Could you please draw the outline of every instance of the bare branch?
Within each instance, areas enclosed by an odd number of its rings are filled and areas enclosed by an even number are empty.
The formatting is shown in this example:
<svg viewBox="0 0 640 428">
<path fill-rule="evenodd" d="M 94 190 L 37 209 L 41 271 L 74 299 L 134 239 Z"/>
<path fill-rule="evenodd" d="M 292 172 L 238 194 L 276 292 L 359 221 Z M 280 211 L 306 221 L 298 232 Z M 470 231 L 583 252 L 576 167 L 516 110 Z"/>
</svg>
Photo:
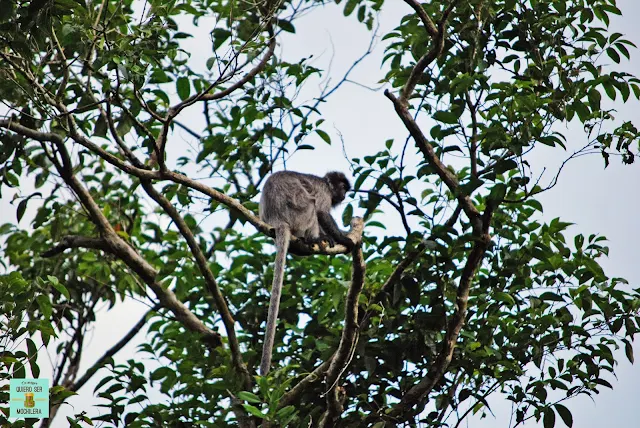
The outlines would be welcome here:
<svg viewBox="0 0 640 428">
<path fill-rule="evenodd" d="M 472 224 L 475 230 L 479 230 L 481 226 L 480 221 L 480 214 L 468 195 L 461 192 L 458 180 L 455 174 L 448 169 L 437 156 L 433 147 L 428 141 L 415 121 L 409 112 L 406 104 L 394 96 L 388 89 L 385 94 L 393 103 L 396 111 L 427 161 L 431 164 L 440 178 L 445 184 L 456 198 Z"/>
<path fill-rule="evenodd" d="M 208 93 L 221 82 L 216 81 L 211 84 L 201 92 L 188 98 L 174 106 L 170 108 L 167 117 L 169 121 L 176 116 L 185 108 L 199 101 L 205 101 L 218 100 L 227 96 L 239 89 L 261 72 L 274 54 L 276 45 L 276 39 L 272 27 L 267 28 L 270 37 L 267 51 L 258 64 L 237 82 L 233 84 L 229 87 L 219 92 L 212 94 Z"/>
<path fill-rule="evenodd" d="M 268 50 L 258 65 L 247 73 L 243 78 L 226 89 L 213 94 L 205 93 L 198 99 L 196 101 L 202 100 L 206 101 L 217 100 L 229 95 L 238 89 L 242 88 L 245 84 L 255 77 L 258 73 L 262 71 L 275 52 L 276 42 L 275 36 L 271 34 Z"/>
<path fill-rule="evenodd" d="M 177 172 L 169 171 L 159 171 L 140 168 L 132 165 L 105 150 L 85 137 L 76 133 L 73 137 L 74 141 L 96 154 L 113 166 L 127 173 L 140 179 L 155 180 L 168 180 L 186 186 L 210 197 L 216 201 L 228 207 L 243 217 L 259 231 L 274 238 L 274 229 L 269 225 L 261 221 L 253 212 L 242 205 L 239 201 L 224 194 L 206 185 Z M 65 140 L 58 134 L 42 132 L 25 127 L 10 119 L 0 119 L 0 128 L 6 128 L 26 137 L 39 141 L 61 143 Z M 299 239 L 292 237 L 290 248 L 291 253 L 297 255 L 325 254 L 330 255 L 342 254 L 349 252 L 347 248 L 339 244 L 328 248 L 322 248 L 316 244 L 311 247 L 305 244 Z M 361 239 L 362 230 L 358 231 L 352 231 L 347 235 L 356 245 Z"/>
<path fill-rule="evenodd" d="M 444 43 L 446 36 L 446 24 L 449 16 L 458 0 L 453 0 L 444 12 L 436 27 L 426 13 L 420 4 L 415 0 L 405 0 L 416 12 L 422 21 L 428 34 L 432 37 L 433 43 L 431 49 L 421 57 L 413 68 L 407 81 L 401 92 L 400 100 L 404 104 L 408 103 L 418 82 L 422 76 L 427 67 L 442 54 L 444 47 Z"/>
<path fill-rule="evenodd" d="M 320 365 L 309 374 L 288 392 L 283 395 L 278 404 L 278 409 L 291 405 L 297 402 L 310 385 L 323 379 L 334 357 L 333 356 Z"/>
<path fill-rule="evenodd" d="M 358 316 L 358 300 L 364 285 L 365 264 L 361 246 L 359 245 L 352 251 L 353 263 L 352 279 L 345 303 L 345 322 L 340 342 L 329 367 L 326 377 L 327 393 L 327 408 L 319 424 L 321 428 L 333 426 L 343 411 L 342 404 L 339 395 L 340 389 L 338 385 L 341 376 L 347 368 L 353 355 L 359 335 Z M 352 229 L 356 229 L 355 218 L 352 222 Z"/>
<path fill-rule="evenodd" d="M 466 315 L 470 286 L 474 276 L 482 261 L 485 252 L 490 242 L 490 236 L 486 233 L 475 244 L 465 264 L 456 295 L 456 308 L 448 324 L 446 334 L 441 344 L 441 348 L 435 360 L 424 378 L 404 395 L 400 403 L 394 406 L 391 411 L 385 414 L 383 418 L 391 418 L 396 422 L 400 416 L 405 418 L 412 408 L 426 397 L 445 373 L 451 361 L 458 337 L 464 323 Z"/>
<path fill-rule="evenodd" d="M 102 357 L 97 360 L 84 374 L 83 376 L 71 385 L 68 389 L 71 391 L 78 391 L 98 370 L 106 365 L 110 359 L 126 345 L 127 345 L 146 323 L 150 314 L 160 309 L 160 305 L 157 304 L 145 313 L 140 319 L 129 331 L 126 335 L 104 353 Z"/>
<path fill-rule="evenodd" d="M 62 238 L 59 244 L 41 254 L 42 258 L 48 258 L 60 254 L 66 250 L 72 248 L 86 248 L 103 250 L 104 251 L 109 251 L 106 242 L 102 239 L 71 235 Z"/>
<path fill-rule="evenodd" d="M 203 324 L 175 295 L 171 290 L 166 289 L 156 281 L 157 271 L 131 246 L 117 234 L 89 192 L 74 175 L 70 157 L 61 137 L 56 134 L 36 131 L 7 120 L 0 120 L 0 126 L 10 129 L 35 140 L 52 142 L 56 147 L 62 159 L 62 164 L 55 162 L 58 172 L 65 182 L 74 192 L 98 229 L 105 245 L 105 249 L 118 257 L 148 285 L 156 295 L 163 306 L 170 310 L 183 325 L 190 330 L 203 335 L 203 339 L 212 347 L 221 346 L 221 336 Z"/>
<path fill-rule="evenodd" d="M 404 0 L 409 6 L 413 8 L 416 13 L 419 17 L 423 24 L 427 33 L 434 39 L 438 38 L 439 34 L 437 27 L 427 14 L 421 4 L 416 0 Z"/>
</svg>

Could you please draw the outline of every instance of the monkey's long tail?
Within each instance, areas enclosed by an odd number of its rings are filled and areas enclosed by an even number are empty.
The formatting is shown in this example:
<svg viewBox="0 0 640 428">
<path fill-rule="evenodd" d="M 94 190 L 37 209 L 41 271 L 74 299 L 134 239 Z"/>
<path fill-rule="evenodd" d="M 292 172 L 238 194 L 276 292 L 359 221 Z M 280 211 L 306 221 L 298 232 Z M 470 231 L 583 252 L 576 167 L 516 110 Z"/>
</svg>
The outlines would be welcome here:
<svg viewBox="0 0 640 428">
<path fill-rule="evenodd" d="M 265 376 L 268 372 L 270 368 L 275 337 L 276 327 L 277 322 L 283 282 L 286 257 L 289 245 L 291 233 L 288 226 L 284 226 L 276 228 L 276 253 L 270 302 L 262 354 L 260 368 L 260 375 Z"/>
</svg>

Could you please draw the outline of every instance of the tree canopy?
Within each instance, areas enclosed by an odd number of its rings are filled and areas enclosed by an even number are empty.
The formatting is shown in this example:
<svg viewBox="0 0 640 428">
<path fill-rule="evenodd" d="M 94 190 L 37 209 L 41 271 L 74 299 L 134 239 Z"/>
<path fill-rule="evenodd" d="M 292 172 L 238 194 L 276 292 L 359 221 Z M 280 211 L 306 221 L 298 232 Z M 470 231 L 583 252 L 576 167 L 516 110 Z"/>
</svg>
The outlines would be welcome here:
<svg viewBox="0 0 640 428">
<path fill-rule="evenodd" d="M 496 394 L 513 403 L 513 427 L 533 418 L 548 427 L 574 424 L 565 400 L 611 386 L 605 378 L 616 369 L 615 351 L 622 347 L 633 362 L 632 339 L 638 331 L 640 296 L 624 279 L 607 275 L 598 263 L 608 252 L 603 235 L 568 235 L 569 219 L 542 220 L 538 195 L 554 186 L 561 174 L 542 184 L 529 155 L 536 147 L 549 146 L 569 161 L 588 153 L 603 157 L 604 162 L 634 163 L 640 135 L 634 123 L 618 121 L 609 100 L 640 99 L 640 80 L 615 66 L 629 57 L 632 43 L 610 26 L 610 17 L 621 13 L 614 0 L 472 0 L 336 1 L 346 20 L 356 19 L 374 36 L 382 6 L 404 7 L 408 13 L 380 41 L 384 49 L 382 92 L 407 132 L 362 156 L 348 159 L 354 190 L 340 217 L 357 247 L 310 247 L 295 238 L 287 268 L 271 374 L 257 376 L 272 275 L 273 229 L 258 218 L 258 196 L 265 179 L 302 151 L 326 144 L 356 144 L 337 140 L 322 120 L 331 96 L 349 83 L 350 68 L 341 80 L 318 85 L 330 70 L 319 69 L 310 56 L 292 60 L 281 54 L 283 39 L 295 37 L 297 19 L 328 5 L 312 0 L 263 0 L 252 2 L 216 0 L 0 0 L 0 196 L 13 198 L 16 220 L 0 226 L 4 271 L 0 278 L 3 333 L 0 379 L 40 376 L 37 356 L 48 347 L 57 355 L 51 378 L 52 424 L 60 404 L 73 394 L 92 394 L 82 386 L 97 376 L 96 395 L 105 400 L 99 409 L 81 409 L 66 421 L 73 427 L 102 421 L 104 426 L 377 427 L 402 426 L 459 427 L 474 413 L 488 411 L 488 398 Z M 116 306 L 129 298 L 142 301 L 150 308 L 125 337 L 103 339 L 114 344 L 85 372 L 79 368 L 98 306 Z M 207 27 L 209 38 L 198 40 L 207 67 L 199 69 L 183 47 L 187 22 Z M 122 361 L 117 353 L 145 325 L 149 333 L 137 350 L 138 358 Z M 563 126 L 570 123 L 583 127 L 587 143 L 568 141 Z M 1 407 L 0 422 L 15 427 L 35 424 L 35 420 L 8 421 L 8 409 Z M 196 129 L 185 118 L 197 115 L 202 126 Z M 188 143 L 175 136 L 178 128 L 192 137 Z M 0 402 L 8 402 L 8 392 L 0 388 Z M 367 109 L 354 98 L 352 109 Z"/>
</svg>

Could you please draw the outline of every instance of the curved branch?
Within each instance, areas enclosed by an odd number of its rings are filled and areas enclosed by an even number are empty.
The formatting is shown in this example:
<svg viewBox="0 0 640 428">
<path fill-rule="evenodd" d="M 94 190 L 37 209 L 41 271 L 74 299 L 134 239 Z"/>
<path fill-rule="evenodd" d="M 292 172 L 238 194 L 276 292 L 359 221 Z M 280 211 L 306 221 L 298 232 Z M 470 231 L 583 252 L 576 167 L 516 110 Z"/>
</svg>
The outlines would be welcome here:
<svg viewBox="0 0 640 428">
<path fill-rule="evenodd" d="M 350 362 L 356 347 L 359 335 L 358 316 L 358 300 L 364 285 L 364 279 L 366 267 L 361 246 L 359 245 L 352 251 L 353 263 L 352 279 L 345 302 L 345 322 L 339 346 L 334 355 L 326 375 L 327 395 L 327 409 L 322 418 L 319 425 L 321 428 L 333 426 L 343 411 L 343 407 L 339 396 L 341 388 L 338 386 L 340 379 Z M 354 218 L 352 222 L 352 229 L 356 227 Z"/>
<path fill-rule="evenodd" d="M 147 316 L 161 308 L 159 304 L 153 307 L 144 314 L 140 319 L 129 331 L 123 338 L 105 352 L 102 357 L 95 362 L 84 374 L 80 379 L 73 383 L 68 389 L 71 391 L 78 391 L 100 368 L 104 367 L 111 358 L 133 339 L 133 338 L 147 322 Z"/>
<path fill-rule="evenodd" d="M 411 388 L 403 397 L 400 402 L 393 407 L 390 412 L 384 415 L 384 419 L 391 418 L 395 421 L 404 416 L 417 404 L 423 400 L 431 391 L 444 374 L 451 362 L 456 343 L 466 317 L 467 308 L 470 286 L 474 276 L 482 261 L 485 252 L 490 242 L 490 236 L 486 233 L 475 244 L 468 258 L 463 270 L 456 296 L 455 311 L 448 324 L 445 336 L 441 344 L 441 348 L 434 362 L 423 379 Z"/>
<path fill-rule="evenodd" d="M 190 97 L 170 108 L 167 118 L 170 120 L 175 117 L 185 108 L 199 101 L 205 101 L 218 100 L 231 94 L 242 87 L 266 67 L 266 65 L 275 53 L 276 43 L 275 34 L 270 26 L 268 30 L 270 38 L 267 51 L 258 64 L 237 82 L 233 84 L 229 87 L 219 92 L 212 94 L 208 93 L 221 82 L 218 80 L 212 83 L 201 92 Z"/>
<path fill-rule="evenodd" d="M 413 92 L 425 69 L 442 54 L 446 35 L 446 25 L 449 15 L 459 0 L 453 0 L 445 10 L 436 28 L 436 26 L 426 13 L 420 4 L 415 0 L 405 0 L 416 12 L 425 26 L 425 29 L 434 42 L 431 49 L 420 58 L 412 70 L 410 76 L 402 90 L 400 99 L 403 104 L 407 103 Z"/>
<path fill-rule="evenodd" d="M 416 0 L 404 0 L 409 6 L 413 8 L 416 13 L 419 17 L 423 24 L 427 33 L 435 40 L 439 35 L 438 30 L 435 24 L 426 13 L 426 12 L 420 3 Z"/>
<path fill-rule="evenodd" d="M 390 91 L 386 90 L 385 94 L 392 102 L 397 113 L 398 114 L 413 138 L 417 146 L 425 158 L 430 164 L 454 196 L 469 219 L 475 231 L 478 232 L 481 227 L 480 214 L 468 195 L 462 193 L 458 180 L 455 174 L 446 167 L 439 158 L 421 130 L 409 112 L 407 105 L 393 95 Z"/>
<path fill-rule="evenodd" d="M 447 325 L 445 336 L 441 344 L 441 348 L 435 360 L 424 377 L 403 396 L 400 402 L 385 412 L 381 411 L 371 416 L 368 420 L 387 420 L 396 423 L 411 416 L 414 407 L 425 399 L 445 373 L 451 362 L 456 343 L 465 321 L 471 283 L 482 262 L 485 253 L 491 242 L 491 237 L 488 232 L 494 207 L 489 205 L 482 216 L 481 234 L 475 236 L 476 240 L 463 269 L 456 296 L 455 310 Z"/>
<path fill-rule="evenodd" d="M 241 352 L 235 329 L 235 321 L 229 309 L 226 301 L 219 288 L 214 276 L 209 267 L 207 261 L 192 232 L 189 228 L 185 221 L 170 201 L 154 189 L 150 181 L 145 180 L 141 180 L 142 186 L 146 192 L 154 201 L 160 205 L 167 214 L 173 221 L 186 241 L 211 294 L 221 315 L 226 330 L 234 366 L 243 377 L 243 387 L 248 390 L 251 388 L 251 377 L 243 361 Z"/>
<path fill-rule="evenodd" d="M 320 365 L 309 374 L 288 392 L 284 394 L 278 403 L 278 409 L 291 405 L 298 401 L 303 394 L 310 385 L 324 378 L 324 376 L 333 360 L 334 355 L 325 362 Z"/>
<path fill-rule="evenodd" d="M 71 137 L 76 142 L 97 155 L 111 165 L 124 172 L 140 179 L 155 180 L 166 180 L 181 184 L 208 196 L 231 209 L 249 222 L 259 231 L 268 236 L 275 237 L 275 232 L 271 226 L 263 222 L 250 210 L 243 206 L 241 202 L 222 193 L 202 183 L 192 179 L 180 173 L 171 171 L 160 171 L 141 168 L 131 165 L 105 150 L 82 135 L 76 134 Z M 23 136 L 39 141 L 63 144 L 64 139 L 59 134 L 43 132 L 25 127 L 16 122 L 9 119 L 0 119 L 0 128 L 9 129 Z M 290 253 L 297 255 L 305 255 L 318 254 L 331 255 L 344 254 L 348 252 L 348 248 L 342 245 L 337 245 L 327 248 L 323 248 L 317 245 L 308 246 L 299 239 L 292 236 L 290 247 Z M 361 232 L 351 231 L 347 236 L 356 244 L 360 240 Z"/>
<path fill-rule="evenodd" d="M 186 328 L 202 335 L 204 340 L 209 346 L 216 347 L 222 345 L 220 335 L 205 325 L 181 302 L 171 290 L 165 288 L 156 280 L 157 272 L 154 267 L 150 264 L 131 246 L 121 237 L 117 234 L 87 189 L 82 185 L 73 172 L 73 166 L 68 152 L 60 136 L 53 133 L 46 133 L 30 129 L 9 120 L 0 120 L 0 126 L 14 131 L 20 134 L 38 141 L 48 141 L 55 145 L 62 159 L 62 164 L 55 162 L 55 166 L 58 172 L 67 185 L 72 189 L 98 229 L 104 244 L 104 250 L 116 255 L 150 287 L 162 305 L 171 311 Z M 65 250 L 58 246 L 57 254 Z M 91 241 L 83 241 L 87 244 Z"/>
<path fill-rule="evenodd" d="M 59 243 L 52 248 L 40 254 L 44 258 L 49 258 L 59 254 L 70 248 L 86 248 L 103 250 L 104 251 L 108 251 L 108 247 L 105 240 L 98 238 L 93 238 L 73 235 L 69 235 L 62 238 Z"/>
</svg>

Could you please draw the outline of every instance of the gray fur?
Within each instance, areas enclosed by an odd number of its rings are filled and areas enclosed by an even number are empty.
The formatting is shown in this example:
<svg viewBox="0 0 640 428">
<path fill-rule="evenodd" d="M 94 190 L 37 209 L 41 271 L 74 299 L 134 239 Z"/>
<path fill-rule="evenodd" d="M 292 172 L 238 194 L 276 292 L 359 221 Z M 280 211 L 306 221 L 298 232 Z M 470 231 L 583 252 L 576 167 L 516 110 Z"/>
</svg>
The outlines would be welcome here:
<svg viewBox="0 0 640 428">
<path fill-rule="evenodd" d="M 351 248 L 352 243 L 338 227 L 330 212 L 331 208 L 341 203 L 350 187 L 349 182 L 344 174 L 332 171 L 323 177 L 289 171 L 275 172 L 267 179 L 262 192 L 259 208 L 260 219 L 275 228 L 276 238 L 276 255 L 270 303 L 260 368 L 260 375 L 265 376 L 270 368 L 280 299 L 284 275 L 285 262 L 291 234 L 310 244 L 325 240 L 333 245 L 334 241 Z"/>
</svg>

